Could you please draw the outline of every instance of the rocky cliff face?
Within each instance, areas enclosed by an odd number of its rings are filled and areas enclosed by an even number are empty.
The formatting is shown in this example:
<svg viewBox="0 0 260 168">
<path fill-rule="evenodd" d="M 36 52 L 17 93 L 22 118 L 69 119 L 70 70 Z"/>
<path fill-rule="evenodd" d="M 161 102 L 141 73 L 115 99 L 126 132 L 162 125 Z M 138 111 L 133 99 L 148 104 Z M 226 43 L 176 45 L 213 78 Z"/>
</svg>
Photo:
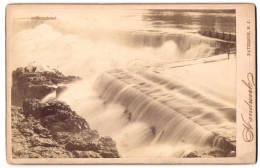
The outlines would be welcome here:
<svg viewBox="0 0 260 168">
<path fill-rule="evenodd" d="M 12 106 L 12 142 L 13 158 L 116 158 L 120 156 L 116 148 L 116 143 L 109 137 L 100 137 L 97 131 L 91 129 L 86 121 L 71 110 L 69 106 L 62 102 L 54 100 L 44 103 L 40 103 L 40 101 L 36 99 L 28 99 L 23 102 L 23 108 L 20 107 Z"/>
<path fill-rule="evenodd" d="M 24 100 L 30 98 L 34 98 L 41 99 L 43 98 L 50 93 L 56 91 L 60 84 L 61 85 L 65 85 L 73 82 L 80 79 L 79 77 L 71 76 L 65 76 L 57 70 L 44 68 L 38 65 L 30 65 L 30 66 L 23 68 L 17 68 L 12 74 L 12 89 L 11 93 L 12 101 L 12 105 L 19 106 L 21 107 Z"/>
<path fill-rule="evenodd" d="M 119 157 L 115 142 L 109 137 L 101 137 L 96 130 L 92 130 L 86 120 L 78 115 L 64 102 L 59 101 L 55 99 L 50 100 L 42 104 L 40 100 L 50 93 L 56 91 L 56 98 L 66 89 L 66 84 L 79 80 L 79 77 L 71 76 L 65 76 L 55 69 L 51 69 L 47 66 L 41 66 L 33 64 L 23 68 L 19 68 L 14 71 L 12 75 L 12 118 L 12 157 L 15 158 L 115 158 Z"/>
</svg>

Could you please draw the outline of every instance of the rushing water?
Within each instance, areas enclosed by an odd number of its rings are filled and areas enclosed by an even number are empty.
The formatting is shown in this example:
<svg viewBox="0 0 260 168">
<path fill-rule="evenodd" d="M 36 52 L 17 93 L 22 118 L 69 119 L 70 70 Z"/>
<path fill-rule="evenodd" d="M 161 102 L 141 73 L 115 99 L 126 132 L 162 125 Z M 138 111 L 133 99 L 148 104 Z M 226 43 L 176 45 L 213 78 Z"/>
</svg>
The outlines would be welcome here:
<svg viewBox="0 0 260 168">
<path fill-rule="evenodd" d="M 235 33 L 235 11 L 216 12 L 212 11 L 202 12 L 198 11 L 150 10 L 105 10 L 99 11 L 91 9 L 69 13 L 51 11 L 51 15 L 56 16 L 58 20 L 45 21 L 29 20 L 30 17 L 38 15 L 42 17 L 43 13 L 36 13 L 14 19 L 11 68 L 14 69 L 20 66 L 25 66 L 35 60 L 43 64 L 49 65 L 68 75 L 82 76 L 83 80 L 70 86 L 68 90 L 61 95 L 59 99 L 66 101 L 69 105 L 89 122 L 91 127 L 98 130 L 103 135 L 112 136 L 116 141 L 120 152 L 123 157 L 180 157 L 191 151 L 196 150 L 202 152 L 208 151 L 213 148 L 224 150 L 234 150 L 222 136 L 235 140 L 235 122 L 236 112 L 233 108 L 204 96 L 186 86 L 178 85 L 173 81 L 152 72 L 142 69 L 149 61 L 154 63 L 183 61 L 187 60 L 213 56 L 218 48 L 222 46 L 221 42 L 200 36 L 196 32 L 201 29 L 214 31 Z M 143 64 L 143 66 L 134 67 L 137 62 Z"/>
</svg>

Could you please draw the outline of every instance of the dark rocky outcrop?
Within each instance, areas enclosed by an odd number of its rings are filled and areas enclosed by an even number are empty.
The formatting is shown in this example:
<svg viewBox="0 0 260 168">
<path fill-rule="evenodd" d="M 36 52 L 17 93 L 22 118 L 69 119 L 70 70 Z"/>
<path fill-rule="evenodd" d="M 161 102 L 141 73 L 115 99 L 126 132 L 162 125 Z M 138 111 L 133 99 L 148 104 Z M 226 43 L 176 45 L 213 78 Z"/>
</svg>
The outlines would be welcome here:
<svg viewBox="0 0 260 168">
<path fill-rule="evenodd" d="M 119 157 L 115 142 L 109 137 L 100 137 L 96 130 L 92 130 L 86 120 L 79 116 L 66 103 L 53 99 L 43 103 L 40 100 L 49 94 L 56 91 L 56 97 L 58 97 L 61 93 L 67 89 L 67 84 L 80 79 L 79 77 L 71 76 L 65 76 L 55 69 L 51 69 L 47 66 L 39 66 L 34 63 L 24 68 L 19 68 L 12 72 L 12 90 L 11 94 L 12 102 L 12 158 L 103 158 L 115 158 Z"/>
<path fill-rule="evenodd" d="M 77 115 L 75 111 L 72 111 L 70 107 L 64 103 L 56 100 L 52 100 L 48 102 L 44 103 L 39 103 L 41 102 L 37 99 L 26 99 L 23 103 L 23 112 L 25 116 L 32 116 L 37 119 L 40 119 L 43 126 L 54 132 L 57 131 L 61 132 L 64 131 L 75 132 L 85 128 L 89 128 L 88 124 L 84 119 Z"/>
<path fill-rule="evenodd" d="M 45 70 L 39 70 L 36 68 L 41 68 L 37 66 L 32 66 L 29 68 L 30 67 L 21 68 L 17 68 L 12 74 L 12 92 L 11 90 L 12 105 L 19 106 L 21 107 L 22 105 L 23 100 L 30 98 L 34 98 L 41 99 L 43 98 L 50 93 L 54 92 L 58 87 L 60 85 L 68 84 L 80 79 L 79 77 L 71 76 L 65 76 L 60 72 L 54 69 L 43 71 Z"/>
<path fill-rule="evenodd" d="M 19 107 L 12 106 L 12 157 L 15 158 L 62 158 L 73 157 L 72 153 L 64 148 L 64 146 L 58 143 L 54 140 L 52 135 L 49 130 L 42 126 L 40 120 L 36 120 L 36 119 L 30 116 L 26 117 L 22 114 L 23 109 Z"/>
<path fill-rule="evenodd" d="M 186 155 L 182 157 L 186 158 L 197 158 L 202 156 L 196 151 L 194 151 L 189 153 Z"/>
<path fill-rule="evenodd" d="M 116 148 L 116 143 L 109 137 L 100 137 L 97 131 L 90 129 L 89 124 L 82 118 L 75 113 L 68 105 L 61 101 L 53 100 L 43 103 L 42 103 L 37 99 L 26 99 L 23 103 L 23 108 L 14 106 L 12 106 L 12 132 L 13 158 L 116 158 L 120 156 Z"/>
</svg>

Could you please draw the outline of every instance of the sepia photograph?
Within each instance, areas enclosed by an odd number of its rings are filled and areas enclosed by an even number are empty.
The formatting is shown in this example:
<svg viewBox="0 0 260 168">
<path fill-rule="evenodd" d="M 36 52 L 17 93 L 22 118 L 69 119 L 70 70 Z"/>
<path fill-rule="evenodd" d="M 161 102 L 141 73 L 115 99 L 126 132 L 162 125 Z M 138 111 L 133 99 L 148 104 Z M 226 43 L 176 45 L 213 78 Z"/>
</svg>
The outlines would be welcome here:
<svg viewBox="0 0 260 168">
<path fill-rule="evenodd" d="M 209 159 L 209 161 L 226 158 L 228 164 L 238 156 L 237 146 L 238 136 L 242 139 L 237 133 L 238 116 L 244 140 L 248 142 L 255 141 L 253 124 L 253 119 L 248 121 L 247 113 L 238 113 L 237 88 L 238 79 L 242 85 L 252 89 L 255 84 L 254 74 L 249 73 L 241 83 L 238 77 L 237 8 L 226 5 L 211 7 L 196 5 L 185 6 L 163 5 L 57 5 L 9 5 L 6 10 L 7 52 L 6 60 L 7 72 L 7 130 L 10 142 L 7 148 L 7 154 L 14 163 L 18 160 L 32 160 L 36 163 L 47 163 L 47 160 L 37 162 L 37 159 L 79 159 L 85 164 L 92 158 L 91 163 L 106 163 L 99 159 L 106 158 L 113 159 L 107 163 L 115 163 L 117 159 L 182 159 L 185 164 L 185 159 L 196 159 L 187 163 L 194 163 L 198 159 Z M 247 101 L 248 97 L 245 101 L 251 109 L 249 116 L 255 115 L 252 111 L 255 102 Z M 167 162 L 157 160 L 158 164 Z M 124 160 L 117 163 L 128 163 Z"/>
</svg>

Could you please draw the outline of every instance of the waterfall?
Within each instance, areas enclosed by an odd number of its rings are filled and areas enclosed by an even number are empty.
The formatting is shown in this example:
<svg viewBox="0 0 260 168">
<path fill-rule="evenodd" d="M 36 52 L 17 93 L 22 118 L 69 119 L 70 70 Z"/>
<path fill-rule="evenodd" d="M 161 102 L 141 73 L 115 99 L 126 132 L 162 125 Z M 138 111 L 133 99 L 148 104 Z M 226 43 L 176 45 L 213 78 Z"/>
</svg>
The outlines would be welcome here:
<svg viewBox="0 0 260 168">
<path fill-rule="evenodd" d="M 200 146 L 205 146 L 215 147 L 225 151 L 230 151 L 235 149 L 235 146 L 224 137 L 213 131 L 215 130 L 210 128 L 210 125 L 217 125 L 223 122 L 227 122 L 221 115 L 220 107 L 224 107 L 220 103 L 209 100 L 205 102 L 206 98 L 200 95 L 194 97 L 197 99 L 198 103 L 192 103 L 179 87 L 178 85 L 170 85 L 166 79 L 158 80 L 160 78 L 155 76 L 152 81 L 145 78 L 145 72 L 130 72 L 123 70 L 118 69 L 114 70 L 108 71 L 100 76 L 95 83 L 94 88 L 100 97 L 107 103 L 119 104 L 125 107 L 125 113 L 130 123 L 141 122 L 146 123 L 150 128 L 153 137 L 157 137 L 157 143 L 170 143 L 183 142 Z M 193 91 L 195 95 L 197 91 Z M 192 94 L 192 91 L 188 91 Z"/>
<path fill-rule="evenodd" d="M 232 106 L 224 101 L 235 95 L 231 93 L 225 100 L 223 97 L 215 98 L 215 93 L 219 91 L 209 84 L 202 85 L 196 75 L 185 75 L 185 67 L 194 68 L 194 61 L 199 66 L 210 65 L 202 71 L 208 70 L 218 77 L 216 81 L 221 81 L 225 78 L 225 86 L 223 90 L 233 87 L 233 73 L 223 77 L 223 72 L 217 70 L 224 66 L 230 68 L 228 72 L 235 70 L 235 64 L 221 64 L 226 55 L 219 57 L 214 55 L 225 53 L 226 42 L 201 36 L 197 33 L 199 29 L 204 27 L 215 28 L 216 26 L 225 28 L 219 32 L 233 30 L 235 22 L 235 15 L 232 20 L 227 18 L 230 25 L 222 25 L 222 20 L 211 25 L 204 23 L 190 21 L 195 16 L 188 14 L 184 19 L 180 18 L 185 15 L 176 15 L 179 21 L 184 22 L 185 27 L 177 27 L 183 23 L 176 24 L 172 23 L 173 19 L 167 13 L 167 18 L 160 20 L 144 19 L 144 15 L 148 15 L 153 18 L 154 14 L 150 15 L 149 10 L 122 10 L 114 12 L 102 10 L 85 10 L 74 13 L 65 13 L 53 12 L 57 19 L 52 21 L 38 21 L 27 19 L 33 16 L 14 19 L 15 30 L 13 29 L 12 59 L 11 70 L 27 65 L 34 60 L 57 69 L 66 75 L 80 76 L 82 81 L 74 83 L 58 96 L 58 99 L 66 102 L 80 115 L 85 118 L 93 129 L 97 129 L 101 136 L 111 136 L 116 142 L 123 157 L 183 157 L 185 152 L 198 151 L 202 153 L 217 149 L 229 151 L 235 148 L 231 141 L 235 141 L 236 115 L 235 103 L 231 102 Z M 191 84 L 179 83 L 178 79 L 163 76 L 178 71 L 175 64 L 183 70 L 180 74 L 185 78 L 190 78 Z M 220 61 L 221 65 L 204 64 L 203 59 L 212 59 Z M 213 20 L 217 16 L 226 19 L 226 15 L 216 14 L 207 16 Z M 56 96 L 56 92 L 44 97 L 43 102 Z M 205 92 L 215 90 L 205 95 L 201 90 Z M 201 86 L 196 89 L 192 84 Z"/>
</svg>

